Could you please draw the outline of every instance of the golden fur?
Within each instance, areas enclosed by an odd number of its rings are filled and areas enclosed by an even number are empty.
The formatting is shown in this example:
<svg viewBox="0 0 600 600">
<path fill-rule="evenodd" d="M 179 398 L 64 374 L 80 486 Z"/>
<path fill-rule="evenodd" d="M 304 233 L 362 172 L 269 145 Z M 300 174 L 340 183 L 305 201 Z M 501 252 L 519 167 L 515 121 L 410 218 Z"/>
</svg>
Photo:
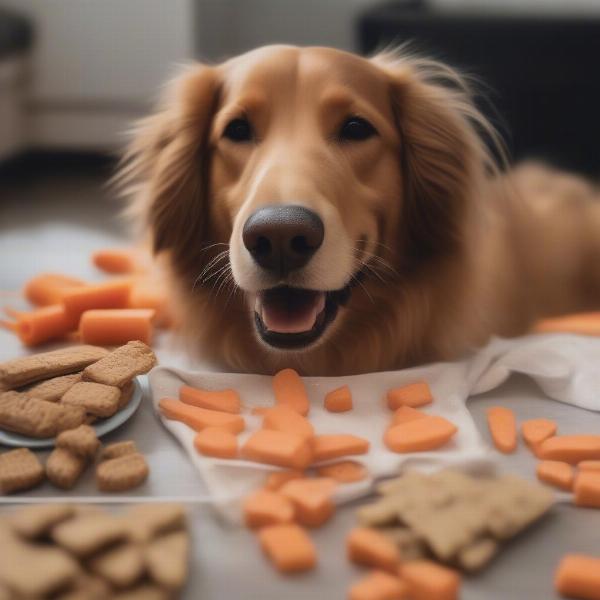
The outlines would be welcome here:
<svg viewBox="0 0 600 600">
<path fill-rule="evenodd" d="M 386 53 L 367 59 L 332 49 L 273 46 L 253 51 L 217 66 L 191 65 L 175 80 L 157 112 L 140 125 L 120 175 L 134 201 L 137 216 L 151 232 L 155 252 L 166 256 L 183 331 L 199 351 L 229 369 L 267 374 L 289 365 L 308 375 L 338 375 L 399 368 L 427 361 L 455 359 L 484 343 L 493 335 L 512 336 L 526 332 L 537 318 L 600 307 L 600 206 L 598 190 L 583 179 L 531 163 L 501 174 L 481 139 L 496 140 L 491 128 L 473 105 L 471 91 L 463 78 L 445 65 L 400 53 Z M 316 345 L 295 352 L 268 348 L 255 334 L 251 299 L 260 281 L 242 248 L 240 226 L 259 205 L 300 201 L 321 214 L 326 226 L 326 243 L 300 284 L 328 291 L 342 286 L 361 269 L 365 277 L 353 287 L 351 298 Z M 331 133 L 348 112 L 367 116 L 379 132 L 377 138 L 344 146 L 332 141 Z M 239 114 L 249 115 L 261 135 L 254 144 L 235 145 L 220 136 L 227 121 Z"/>
</svg>

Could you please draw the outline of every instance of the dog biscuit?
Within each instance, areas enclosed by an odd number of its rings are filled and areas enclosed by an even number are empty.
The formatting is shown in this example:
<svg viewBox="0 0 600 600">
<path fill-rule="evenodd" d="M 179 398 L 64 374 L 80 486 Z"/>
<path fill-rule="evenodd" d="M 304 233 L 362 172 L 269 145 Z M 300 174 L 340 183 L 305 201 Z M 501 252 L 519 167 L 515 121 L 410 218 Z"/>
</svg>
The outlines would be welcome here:
<svg viewBox="0 0 600 600">
<path fill-rule="evenodd" d="M 135 544 L 125 543 L 114 548 L 110 548 L 92 559 L 89 564 L 91 570 L 117 588 L 126 588 L 131 586 L 140 580 L 145 570 L 144 555 L 141 547 Z"/>
<path fill-rule="evenodd" d="M 118 348 L 103 358 L 85 368 L 83 375 L 84 380 L 114 386 L 121 388 L 135 377 L 151 370 L 156 365 L 156 358 L 152 350 L 145 344 L 139 341 L 133 341 Z"/>
<path fill-rule="evenodd" d="M 77 372 L 107 356 L 109 352 L 103 348 L 87 345 L 80 345 L 61 349 L 44 353 L 36 354 L 0 363 L 0 389 L 8 390 L 23 386 L 41 380 Z"/>
<path fill-rule="evenodd" d="M 109 544 L 122 540 L 126 537 L 127 529 L 123 520 L 108 514 L 99 511 L 95 511 L 90 514 L 84 514 L 59 524 L 52 529 L 51 536 L 54 541 L 65 549 L 79 557 L 86 557 L 98 551 Z"/>
<path fill-rule="evenodd" d="M 181 504 L 163 503 L 165 504 L 144 504 L 135 506 L 125 512 L 129 540 L 133 542 L 140 543 L 147 542 L 157 535 L 183 527 L 185 523 L 185 511 Z"/>
<path fill-rule="evenodd" d="M 172 598 L 171 594 L 167 591 L 157 586 L 149 584 L 142 584 L 134 588 L 114 594 L 111 598 L 111 600 L 171 600 Z"/>
<path fill-rule="evenodd" d="M 21 508 L 12 512 L 9 518 L 9 522 L 13 529 L 22 536 L 31 539 L 38 538 L 46 534 L 56 525 L 73 516 L 74 512 L 74 508 L 70 505 L 66 504 L 48 504 L 46 505 L 32 505 Z"/>
<path fill-rule="evenodd" d="M 134 385 L 133 381 L 128 383 L 122 388 L 117 410 L 121 410 L 126 407 L 129 403 L 133 395 L 134 389 Z"/>
<path fill-rule="evenodd" d="M 457 557 L 457 561 L 459 566 L 466 571 L 471 572 L 475 572 L 479 570 L 491 560 L 498 550 L 498 542 L 488 537 L 483 537 L 468 545 L 461 549 Z"/>
<path fill-rule="evenodd" d="M 55 600 L 107 600 L 112 597 L 113 593 L 108 583 L 100 577 L 87 574 L 82 572 L 76 579 L 70 588 L 55 598 Z"/>
<path fill-rule="evenodd" d="M 108 460 L 120 457 L 129 454 L 138 453 L 138 450 L 134 441 L 129 440 L 127 441 L 115 442 L 107 445 L 100 451 L 100 461 Z"/>
<path fill-rule="evenodd" d="M 46 475 L 53 485 L 62 489 L 71 489 L 82 474 L 86 464 L 86 459 L 62 447 L 56 447 L 50 454 L 46 463 Z"/>
<path fill-rule="evenodd" d="M 37 438 L 45 438 L 52 437 L 61 431 L 77 427 L 84 422 L 85 410 L 80 407 L 67 406 L 30 397 L 26 394 L 15 392 L 0 393 L 0 428 Z"/>
<path fill-rule="evenodd" d="M 396 545 L 400 552 L 400 555 L 403 561 L 414 560 L 425 558 L 427 554 L 426 548 L 421 538 L 414 532 L 410 529 L 405 527 L 388 527 L 380 530 L 386 537 Z"/>
<path fill-rule="evenodd" d="M 84 424 L 74 429 L 64 431 L 59 434 L 56 439 L 56 446 L 67 450 L 72 453 L 87 459 L 90 459 L 94 457 L 100 445 L 98 438 L 94 429 L 88 425 Z"/>
<path fill-rule="evenodd" d="M 150 577 L 154 582 L 163 587 L 174 590 L 182 588 L 187 578 L 189 545 L 188 534 L 184 531 L 177 531 L 157 538 L 150 543 L 145 551 L 146 567 Z"/>
<path fill-rule="evenodd" d="M 62 397 L 72 386 L 81 381 L 82 373 L 76 373 L 74 374 L 61 376 L 46 380 L 34 385 L 25 391 L 30 396 L 50 402 L 58 402 Z"/>
<path fill-rule="evenodd" d="M 140 453 L 132 453 L 121 457 L 103 461 L 98 466 L 96 470 L 96 478 L 98 489 L 102 491 L 113 492 L 128 490 L 136 487 L 142 484 L 147 478 L 149 473 L 149 469 L 145 459 Z"/>
<path fill-rule="evenodd" d="M 44 478 L 44 470 L 36 455 L 27 448 L 20 448 L 0 454 L 0 492 L 6 494 L 29 489 L 40 483 Z"/>
<path fill-rule="evenodd" d="M 121 390 L 116 387 L 87 381 L 83 381 L 76 384 L 62 397 L 61 402 L 66 405 L 70 405 L 83 407 L 87 412 L 95 416 L 104 418 L 112 416 L 118 409 L 119 403 L 121 396 Z"/>
</svg>

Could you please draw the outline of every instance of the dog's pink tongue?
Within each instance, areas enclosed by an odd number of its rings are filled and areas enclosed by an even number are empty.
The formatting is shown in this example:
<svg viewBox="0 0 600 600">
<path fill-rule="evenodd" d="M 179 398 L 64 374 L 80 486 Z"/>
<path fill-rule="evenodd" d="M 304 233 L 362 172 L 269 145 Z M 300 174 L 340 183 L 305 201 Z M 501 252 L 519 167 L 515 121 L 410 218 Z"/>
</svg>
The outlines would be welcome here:
<svg viewBox="0 0 600 600">
<path fill-rule="evenodd" d="M 310 331 L 315 324 L 318 316 L 325 306 L 325 298 L 324 294 L 318 294 L 305 303 L 291 305 L 286 303 L 265 301 L 257 300 L 257 309 L 266 328 L 272 332 L 281 333 L 298 333 Z"/>
</svg>

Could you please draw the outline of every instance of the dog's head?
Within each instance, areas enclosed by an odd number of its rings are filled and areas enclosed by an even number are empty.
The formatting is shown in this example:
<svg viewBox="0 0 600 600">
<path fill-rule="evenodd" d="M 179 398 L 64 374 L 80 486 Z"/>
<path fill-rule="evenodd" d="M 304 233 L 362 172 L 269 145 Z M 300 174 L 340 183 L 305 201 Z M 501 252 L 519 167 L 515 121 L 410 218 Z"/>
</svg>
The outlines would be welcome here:
<svg viewBox="0 0 600 600">
<path fill-rule="evenodd" d="M 383 54 L 370 60 L 329 48 L 264 47 L 214 67 L 194 65 L 177 78 L 159 111 L 143 123 L 131 149 L 125 172 L 146 212 L 157 252 L 168 251 L 175 271 L 192 287 L 203 287 L 218 295 L 228 277 L 241 293 L 249 320 L 263 346 L 281 349 L 308 349 L 335 334 L 349 314 L 345 307 L 353 294 L 376 294 L 375 287 L 386 289 L 417 271 L 421 264 L 456 253 L 475 183 L 485 169 L 487 156 L 473 124 L 486 125 L 470 102 L 463 80 L 455 72 L 431 61 Z"/>
</svg>

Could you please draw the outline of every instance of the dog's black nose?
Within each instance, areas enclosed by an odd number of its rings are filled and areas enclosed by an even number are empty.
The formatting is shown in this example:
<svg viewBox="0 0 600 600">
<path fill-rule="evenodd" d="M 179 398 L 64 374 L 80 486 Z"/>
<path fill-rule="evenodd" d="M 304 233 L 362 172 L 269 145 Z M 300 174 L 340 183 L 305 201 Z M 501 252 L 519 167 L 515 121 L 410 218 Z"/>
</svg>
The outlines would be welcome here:
<svg viewBox="0 0 600 600">
<path fill-rule="evenodd" d="M 259 265 L 265 269 L 272 271 L 284 276 L 293 270 L 303 267 L 322 244 L 324 237 L 324 228 L 323 223 L 318 215 L 305 207 L 296 205 L 265 206 L 252 214 L 245 223 L 242 234 L 244 245 Z"/>
</svg>

